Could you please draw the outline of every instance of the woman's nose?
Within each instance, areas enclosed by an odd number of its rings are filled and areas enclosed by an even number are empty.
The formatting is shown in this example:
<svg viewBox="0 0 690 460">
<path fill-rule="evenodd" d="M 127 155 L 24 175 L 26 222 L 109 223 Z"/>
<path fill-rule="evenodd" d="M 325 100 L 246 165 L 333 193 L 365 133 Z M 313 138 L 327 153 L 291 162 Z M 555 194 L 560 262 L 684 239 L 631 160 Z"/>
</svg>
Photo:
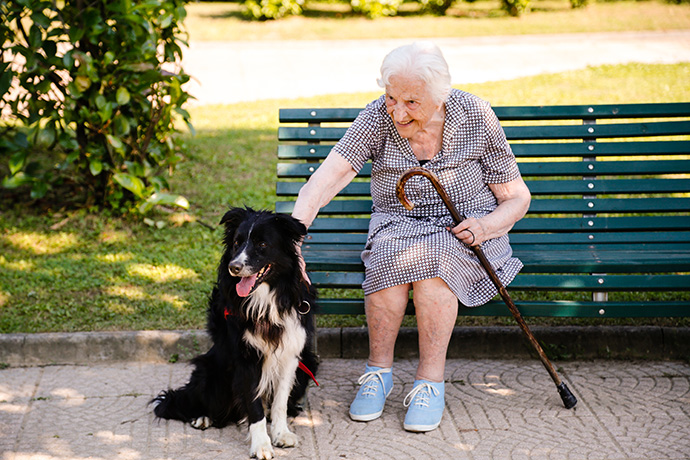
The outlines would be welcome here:
<svg viewBox="0 0 690 460">
<path fill-rule="evenodd" d="M 396 121 L 402 121 L 406 118 L 407 114 L 405 109 L 399 105 L 398 105 L 394 108 L 393 113 L 395 122 Z"/>
</svg>

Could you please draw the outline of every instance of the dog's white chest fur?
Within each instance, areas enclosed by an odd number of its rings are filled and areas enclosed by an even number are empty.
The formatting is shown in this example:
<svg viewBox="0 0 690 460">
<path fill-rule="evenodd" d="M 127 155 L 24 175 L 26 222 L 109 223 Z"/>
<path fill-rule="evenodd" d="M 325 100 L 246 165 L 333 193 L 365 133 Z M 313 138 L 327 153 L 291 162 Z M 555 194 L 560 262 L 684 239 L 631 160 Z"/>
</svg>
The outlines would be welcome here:
<svg viewBox="0 0 690 460">
<path fill-rule="evenodd" d="M 260 335 L 245 330 L 243 338 L 246 343 L 256 349 L 263 356 L 262 375 L 257 391 L 257 396 L 263 396 L 271 394 L 278 390 L 280 386 L 285 385 L 292 389 L 295 372 L 299 362 L 299 358 L 306 341 L 306 332 L 301 324 L 297 313 L 293 311 L 281 317 L 276 304 L 276 297 L 267 284 L 261 284 L 248 300 L 247 315 L 256 319 L 264 318 L 274 325 L 282 327 L 283 331 L 277 346 Z"/>
</svg>

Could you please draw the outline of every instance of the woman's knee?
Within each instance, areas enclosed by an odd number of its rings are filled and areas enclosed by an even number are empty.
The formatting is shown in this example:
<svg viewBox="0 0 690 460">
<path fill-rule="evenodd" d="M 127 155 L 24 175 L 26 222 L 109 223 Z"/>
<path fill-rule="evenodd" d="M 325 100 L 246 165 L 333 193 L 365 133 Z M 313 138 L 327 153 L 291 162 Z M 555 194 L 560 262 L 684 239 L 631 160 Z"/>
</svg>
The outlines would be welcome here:
<svg viewBox="0 0 690 460">
<path fill-rule="evenodd" d="M 408 302 L 409 296 L 410 285 L 399 285 L 380 290 L 365 296 L 365 308 L 367 315 L 376 311 L 385 311 L 393 313 L 404 313 Z"/>
<path fill-rule="evenodd" d="M 413 283 L 413 297 L 416 309 L 430 307 L 447 306 L 457 308 L 458 301 L 455 295 L 445 282 L 440 278 L 432 278 Z"/>
</svg>

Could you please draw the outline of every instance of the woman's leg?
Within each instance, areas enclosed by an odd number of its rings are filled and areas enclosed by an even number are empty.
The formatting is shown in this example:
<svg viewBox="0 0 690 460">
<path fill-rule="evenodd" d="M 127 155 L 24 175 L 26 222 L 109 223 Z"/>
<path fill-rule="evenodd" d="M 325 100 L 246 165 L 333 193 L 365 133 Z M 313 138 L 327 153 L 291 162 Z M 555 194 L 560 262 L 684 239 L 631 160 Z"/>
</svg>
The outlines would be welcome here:
<svg viewBox="0 0 690 460">
<path fill-rule="evenodd" d="M 386 399 L 393 389 L 392 370 L 395 343 L 408 301 L 409 291 L 409 285 L 401 285 L 376 292 L 365 297 L 365 305 L 369 330 L 370 352 L 368 363 L 365 367 L 365 372 L 360 378 L 358 382 L 360 386 L 350 408 L 350 417 L 356 421 L 368 422 L 377 418 L 382 414 Z"/>
<path fill-rule="evenodd" d="M 413 298 L 415 306 L 419 339 L 419 346 L 420 360 L 416 376 L 416 380 L 427 380 L 433 382 L 442 382 L 444 378 L 444 373 L 447 350 L 458 313 L 458 301 L 456 297 L 444 281 L 439 278 L 433 278 L 413 283 Z"/>
<path fill-rule="evenodd" d="M 384 368 L 390 368 L 393 363 L 395 342 L 403 319 L 408 301 L 410 286 L 406 284 L 384 289 L 365 296 L 365 307 L 369 336 L 369 365 Z"/>
</svg>

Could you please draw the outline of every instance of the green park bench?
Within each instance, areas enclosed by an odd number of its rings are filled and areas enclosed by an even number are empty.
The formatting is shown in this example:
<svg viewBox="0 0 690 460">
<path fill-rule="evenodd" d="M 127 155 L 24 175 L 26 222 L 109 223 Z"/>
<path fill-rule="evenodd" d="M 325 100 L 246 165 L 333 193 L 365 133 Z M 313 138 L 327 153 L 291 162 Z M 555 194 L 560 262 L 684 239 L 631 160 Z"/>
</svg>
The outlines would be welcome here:
<svg viewBox="0 0 690 460">
<path fill-rule="evenodd" d="M 514 253 L 526 266 L 508 288 L 524 316 L 579 317 L 669 317 L 690 316 L 690 127 L 690 103 L 656 103 L 611 105 L 495 107 L 533 199 L 527 216 L 516 224 L 509 234 Z M 312 281 L 321 293 L 321 314 L 360 314 L 364 312 L 361 288 L 364 267 L 359 256 L 366 240 L 371 203 L 369 183 L 370 163 L 363 168 L 358 177 L 318 214 L 304 243 L 303 252 Z M 362 109 L 351 108 L 280 109 L 276 212 L 290 213 L 300 188 Z M 505 316 L 511 314 L 501 300 L 496 298 L 481 308 L 459 308 L 459 315 Z M 407 313 L 415 312 L 411 304 Z"/>
</svg>

